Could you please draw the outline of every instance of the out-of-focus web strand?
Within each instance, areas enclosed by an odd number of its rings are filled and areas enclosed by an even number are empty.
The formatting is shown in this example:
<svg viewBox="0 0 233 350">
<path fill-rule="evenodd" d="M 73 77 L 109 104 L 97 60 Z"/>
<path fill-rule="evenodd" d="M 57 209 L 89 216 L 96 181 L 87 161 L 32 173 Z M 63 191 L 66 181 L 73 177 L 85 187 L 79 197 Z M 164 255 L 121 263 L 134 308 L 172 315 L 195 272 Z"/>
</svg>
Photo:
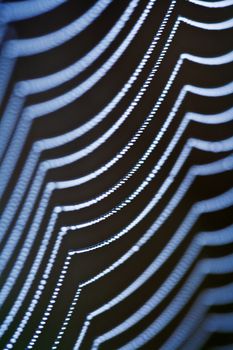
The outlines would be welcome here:
<svg viewBox="0 0 233 350">
<path fill-rule="evenodd" d="M 205 323 L 209 324 L 208 323 L 208 315 L 206 318 L 204 317 L 207 312 L 209 307 L 218 304 L 220 305 L 229 304 L 233 302 L 232 298 L 233 294 L 233 285 L 232 283 L 226 286 L 211 289 L 209 293 L 203 293 L 196 301 L 182 321 L 175 331 L 164 344 L 161 348 L 162 350 L 179 349 L 183 342 L 189 340 L 190 344 L 181 348 L 185 350 L 200 349 L 204 342 L 211 336 L 211 332 L 204 332 L 204 338 L 202 333 Z M 204 326 L 202 323 L 200 328 L 200 332 L 195 332 L 195 327 L 200 326 L 199 323 L 201 318 L 204 318 Z M 222 323 L 227 333 L 228 324 L 227 326 L 226 323 Z M 232 239 L 232 230 L 230 233 Z M 233 319 L 231 314 L 230 317 Z"/>
<path fill-rule="evenodd" d="M 31 1 L 25 0 L 27 1 L 20 1 L 8 3 L 0 3 L 0 43 L 3 38 L 7 28 L 7 24 L 10 22 L 22 20 L 35 17 L 41 15 L 54 9 L 65 3 L 68 0 L 49 0 L 51 1 L 43 0 L 37 0 Z"/>
<path fill-rule="evenodd" d="M 1 24 L 5 23 L 6 24 L 10 22 L 28 19 L 35 17 L 50 11 L 67 2 L 67 0 L 50 0 L 49 2 L 46 0 L 39 0 L 29 1 L 19 1 L 2 3 L 0 4 L 1 20 Z"/>
<path fill-rule="evenodd" d="M 231 334 L 233 333 L 233 326 L 232 328 L 233 320 L 233 312 L 223 314 L 219 313 L 215 314 L 209 314 L 203 322 L 196 333 L 190 337 L 190 339 L 193 345 L 192 346 L 191 350 L 196 348 L 197 349 L 202 347 L 214 332 L 222 332 L 226 334 L 228 333 Z M 223 346 L 221 349 L 224 350 L 228 350 L 232 348 L 232 344 L 229 345 L 231 346 Z M 226 295 L 222 294 L 220 301 L 219 299 L 219 304 L 221 304 L 222 300 Z M 188 348 L 187 343 L 183 350 L 188 350 Z M 231 292 L 231 297 L 233 294 L 233 289 L 231 289 L 230 294 Z M 227 300 L 229 304 L 233 302 L 231 300 Z M 194 310 L 193 309 L 193 313 L 196 317 L 196 314 Z M 212 349 L 216 350 L 216 348 Z"/>
<path fill-rule="evenodd" d="M 82 15 L 74 21 L 68 25 L 52 33 L 39 37 L 31 39 L 22 39 L 10 40 L 5 43 L 2 49 L 0 59 L 0 100 L 1 102 L 4 95 L 17 58 L 17 57 L 21 56 L 33 55 L 33 54 L 45 52 L 63 44 L 77 35 L 87 28 L 94 20 L 98 18 L 111 2 L 111 0 L 98 0 L 93 6 Z"/>
<path fill-rule="evenodd" d="M 148 342 L 150 340 L 170 321 L 191 298 L 195 291 L 201 283 L 207 273 L 216 274 L 221 274 L 233 272 L 233 254 L 224 257 L 213 259 L 207 259 L 202 262 L 200 261 L 198 265 L 201 271 L 199 274 L 191 274 L 183 287 L 177 296 L 173 300 L 151 325 L 142 333 L 140 334 L 134 339 L 132 341 L 121 347 L 119 349 L 123 350 L 138 349 Z M 200 316 L 200 309 L 204 308 L 200 299 L 195 308 L 195 313 L 199 311 L 199 318 Z M 204 297 L 208 297 L 208 291 L 206 291 Z M 230 292 L 232 298 L 232 287 Z M 190 319 L 189 327 L 192 322 Z M 93 349 L 97 349 L 94 346 Z M 220 293 L 219 297 L 222 295 Z"/>
<path fill-rule="evenodd" d="M 213 8 L 220 8 L 227 7 L 233 5 L 233 0 L 229 0 L 211 1 L 193 0 L 188 0 L 194 4 L 199 5 L 204 7 Z"/>
</svg>

